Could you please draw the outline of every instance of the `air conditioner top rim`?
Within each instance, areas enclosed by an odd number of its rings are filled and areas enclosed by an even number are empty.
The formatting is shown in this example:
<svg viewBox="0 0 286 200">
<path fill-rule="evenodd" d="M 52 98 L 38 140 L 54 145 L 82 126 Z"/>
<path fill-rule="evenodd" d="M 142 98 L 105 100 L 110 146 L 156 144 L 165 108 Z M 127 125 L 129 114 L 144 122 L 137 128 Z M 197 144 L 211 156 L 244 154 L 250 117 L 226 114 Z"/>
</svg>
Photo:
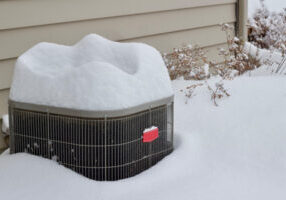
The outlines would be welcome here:
<svg viewBox="0 0 286 200">
<path fill-rule="evenodd" d="M 56 107 L 44 105 L 21 102 L 20 102 L 9 99 L 8 102 L 10 108 L 16 108 L 25 110 L 29 111 L 33 111 L 47 113 L 62 115 L 77 117 L 92 118 L 102 118 L 121 117 L 129 115 L 138 113 L 143 111 L 146 110 L 161 106 L 170 104 L 174 102 L 174 96 L 170 96 L 165 98 L 135 106 L 123 109 L 117 110 L 96 111 L 86 110 L 73 109 L 61 107 Z"/>
</svg>

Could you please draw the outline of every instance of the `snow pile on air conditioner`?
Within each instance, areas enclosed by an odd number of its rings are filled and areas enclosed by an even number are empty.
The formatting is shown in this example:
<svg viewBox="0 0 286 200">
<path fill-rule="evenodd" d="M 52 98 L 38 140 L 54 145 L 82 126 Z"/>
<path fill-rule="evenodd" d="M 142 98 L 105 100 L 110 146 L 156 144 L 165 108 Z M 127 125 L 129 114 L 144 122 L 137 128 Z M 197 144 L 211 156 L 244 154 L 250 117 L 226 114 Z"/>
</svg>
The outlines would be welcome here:
<svg viewBox="0 0 286 200">
<path fill-rule="evenodd" d="M 159 52 L 151 46 L 139 43 L 125 43 L 113 42 L 95 34 L 90 34 L 72 46 L 67 46 L 49 43 L 39 43 L 19 57 L 16 64 L 10 95 L 11 100 L 20 102 L 52 106 L 85 110 L 111 110 L 122 109 L 139 105 L 172 96 L 173 92 L 167 70 Z"/>
</svg>

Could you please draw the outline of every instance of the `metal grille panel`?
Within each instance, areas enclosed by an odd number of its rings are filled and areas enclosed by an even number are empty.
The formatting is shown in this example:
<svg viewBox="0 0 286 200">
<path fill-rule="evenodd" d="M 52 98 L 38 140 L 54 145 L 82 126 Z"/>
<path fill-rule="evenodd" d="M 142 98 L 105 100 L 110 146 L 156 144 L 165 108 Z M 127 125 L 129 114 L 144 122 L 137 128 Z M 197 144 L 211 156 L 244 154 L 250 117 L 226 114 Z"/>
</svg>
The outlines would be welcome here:
<svg viewBox="0 0 286 200">
<path fill-rule="evenodd" d="M 24 152 L 55 160 L 61 164 L 89 178 L 96 180 L 116 180 L 133 176 L 149 168 L 170 153 L 173 149 L 173 103 L 167 105 L 161 106 L 134 114 L 126 116 L 113 118 L 88 118 L 68 116 L 57 114 L 20 109 L 14 107 L 10 105 L 9 110 L 10 116 L 11 138 L 11 153 Z M 151 143 L 142 143 L 143 130 L 152 126 L 156 126 L 159 130 L 159 137 Z"/>
</svg>

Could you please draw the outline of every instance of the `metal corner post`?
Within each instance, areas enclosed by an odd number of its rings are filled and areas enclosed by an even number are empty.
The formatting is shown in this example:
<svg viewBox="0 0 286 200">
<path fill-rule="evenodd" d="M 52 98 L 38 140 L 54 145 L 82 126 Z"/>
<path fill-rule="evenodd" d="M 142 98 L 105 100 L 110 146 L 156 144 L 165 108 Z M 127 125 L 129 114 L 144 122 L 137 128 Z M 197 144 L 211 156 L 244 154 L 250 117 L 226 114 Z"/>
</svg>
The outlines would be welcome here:
<svg viewBox="0 0 286 200">
<path fill-rule="evenodd" d="M 236 33 L 238 38 L 244 42 L 247 41 L 247 30 L 248 12 L 248 0 L 237 0 L 237 6 L 236 10 L 237 22 L 236 29 L 237 29 Z"/>
</svg>

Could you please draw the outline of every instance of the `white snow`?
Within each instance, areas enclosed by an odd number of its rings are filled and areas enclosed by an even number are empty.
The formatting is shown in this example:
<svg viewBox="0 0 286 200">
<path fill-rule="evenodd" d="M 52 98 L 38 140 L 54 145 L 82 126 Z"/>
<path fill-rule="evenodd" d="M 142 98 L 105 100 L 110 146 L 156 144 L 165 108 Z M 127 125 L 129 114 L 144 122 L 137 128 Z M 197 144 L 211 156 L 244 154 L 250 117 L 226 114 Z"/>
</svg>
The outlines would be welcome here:
<svg viewBox="0 0 286 200">
<path fill-rule="evenodd" d="M 244 76 L 225 82 L 224 86 L 232 96 L 218 100 L 219 107 L 214 106 L 206 86 L 197 87 L 193 96 L 186 105 L 184 93 L 179 91 L 187 86 L 199 82 L 179 80 L 173 81 L 175 92 L 175 149 L 173 153 L 148 170 L 134 177 L 114 182 L 103 182 L 93 181 L 83 177 L 70 170 L 66 169 L 55 162 L 23 153 L 11 155 L 7 152 L 0 156 L 0 196 L 6 200 L 60 200 L 64 199 L 75 200 L 101 199 L 124 200 L 128 199 L 185 200 L 267 200 L 271 199 L 284 200 L 286 195 L 286 144 L 286 128 L 285 124 L 286 108 L 286 78 L 282 76 L 257 76 L 250 77 Z M 208 80 L 210 85 L 214 85 L 217 79 Z"/>
<path fill-rule="evenodd" d="M 154 130 L 159 128 L 155 126 L 154 126 L 152 126 L 149 128 L 144 129 L 143 133 L 144 133 Z"/>
<path fill-rule="evenodd" d="M 90 34 L 73 46 L 67 46 L 49 43 L 39 43 L 19 57 L 16 63 L 10 96 L 11 100 L 22 102 L 60 107 L 87 110 L 98 110 L 98 111 L 122 109 L 135 106 L 156 100 L 172 96 L 173 94 L 171 83 L 165 65 L 159 52 L 152 47 L 145 44 L 135 43 L 120 43 L 111 41 L 95 34 Z"/>
<path fill-rule="evenodd" d="M 279 75 L 286 75 L 286 61 L 283 60 L 285 59 L 279 51 L 274 51 L 276 50 L 271 51 L 267 49 L 261 49 L 248 42 L 245 45 L 245 50 L 253 56 L 260 60 L 261 64 L 261 66 L 257 69 L 246 72 L 244 75 L 255 76 Z"/>
<path fill-rule="evenodd" d="M 267 7 L 270 11 L 279 12 L 281 12 L 283 8 L 286 8 L 286 1 L 284 0 L 265 0 L 265 3 Z M 249 17 L 251 17 L 255 11 L 256 9 L 260 7 L 260 3 L 259 0 L 248 0 L 248 11 Z"/>
<path fill-rule="evenodd" d="M 8 115 L 3 115 L 2 118 L 2 131 L 4 134 L 8 134 L 9 126 L 9 119 Z"/>
</svg>

